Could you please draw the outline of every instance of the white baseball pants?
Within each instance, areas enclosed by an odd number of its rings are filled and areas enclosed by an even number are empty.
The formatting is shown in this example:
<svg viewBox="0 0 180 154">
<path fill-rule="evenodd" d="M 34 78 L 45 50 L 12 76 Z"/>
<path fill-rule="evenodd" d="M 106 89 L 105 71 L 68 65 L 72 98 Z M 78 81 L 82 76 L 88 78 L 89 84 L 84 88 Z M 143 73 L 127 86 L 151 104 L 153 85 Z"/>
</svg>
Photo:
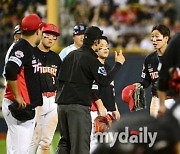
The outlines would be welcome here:
<svg viewBox="0 0 180 154">
<path fill-rule="evenodd" d="M 6 143 L 7 145 L 7 154 L 29 154 L 29 147 L 31 143 L 33 135 L 33 133 L 35 125 L 35 118 L 31 120 L 24 122 L 19 121 L 12 116 L 10 110 L 9 112 L 8 106 L 13 103 L 11 100 L 4 98 L 3 97 L 2 108 L 3 115 L 7 124 L 8 128 Z"/>
<path fill-rule="evenodd" d="M 39 151 L 45 150 L 49 150 L 57 125 L 58 121 L 57 110 L 57 105 L 55 102 L 55 96 L 49 97 L 43 96 L 43 106 L 41 106 L 37 107 L 36 124 L 33 137 L 30 148 L 30 154 L 34 154 Z M 37 149 L 38 147 L 38 151 Z"/>
</svg>

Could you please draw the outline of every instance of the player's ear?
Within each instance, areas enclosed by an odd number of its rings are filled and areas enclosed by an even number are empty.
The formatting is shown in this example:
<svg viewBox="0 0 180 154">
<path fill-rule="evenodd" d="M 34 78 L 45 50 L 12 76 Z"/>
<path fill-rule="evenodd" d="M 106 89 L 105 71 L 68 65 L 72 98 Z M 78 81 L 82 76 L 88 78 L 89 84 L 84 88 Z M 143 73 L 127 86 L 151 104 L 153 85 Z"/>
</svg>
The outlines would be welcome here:
<svg viewBox="0 0 180 154">
<path fill-rule="evenodd" d="M 41 29 L 37 29 L 39 30 L 36 30 L 36 34 L 37 36 L 42 35 L 42 33 Z"/>
</svg>

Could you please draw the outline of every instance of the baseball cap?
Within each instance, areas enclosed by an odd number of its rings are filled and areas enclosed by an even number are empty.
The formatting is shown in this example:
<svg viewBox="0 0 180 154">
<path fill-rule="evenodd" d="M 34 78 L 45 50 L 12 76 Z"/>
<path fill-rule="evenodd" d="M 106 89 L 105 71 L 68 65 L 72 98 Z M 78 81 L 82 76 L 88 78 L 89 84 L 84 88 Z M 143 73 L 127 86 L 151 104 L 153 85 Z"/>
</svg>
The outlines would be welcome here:
<svg viewBox="0 0 180 154">
<path fill-rule="evenodd" d="M 99 28 L 95 26 L 92 26 L 88 28 L 87 29 L 85 32 L 84 40 L 85 39 L 93 40 L 100 39 L 101 39 L 103 32 L 103 31 L 99 29 Z"/>
<path fill-rule="evenodd" d="M 16 25 L 14 29 L 14 34 L 21 34 L 22 32 L 21 33 L 21 29 L 20 25 Z"/>
<path fill-rule="evenodd" d="M 21 26 L 22 31 L 31 31 L 36 30 L 40 28 L 41 28 L 46 25 L 45 23 L 41 21 L 40 17 L 36 14 L 31 14 L 27 16 L 26 16 L 22 19 Z"/>
<path fill-rule="evenodd" d="M 134 99 L 133 98 L 134 90 L 136 86 L 135 84 L 131 84 L 133 85 L 129 85 L 125 87 L 122 91 L 122 100 L 126 103 L 127 103 L 131 112 L 133 111 L 134 105 Z"/>
<path fill-rule="evenodd" d="M 73 35 L 75 35 L 84 34 L 87 28 L 88 27 L 84 24 L 79 24 L 75 26 L 74 25 L 73 31 Z"/>
<path fill-rule="evenodd" d="M 47 32 L 48 34 L 48 32 L 53 34 L 57 36 L 61 35 L 60 34 L 57 27 L 53 24 L 45 24 L 47 25 L 42 28 L 42 32 Z"/>
</svg>

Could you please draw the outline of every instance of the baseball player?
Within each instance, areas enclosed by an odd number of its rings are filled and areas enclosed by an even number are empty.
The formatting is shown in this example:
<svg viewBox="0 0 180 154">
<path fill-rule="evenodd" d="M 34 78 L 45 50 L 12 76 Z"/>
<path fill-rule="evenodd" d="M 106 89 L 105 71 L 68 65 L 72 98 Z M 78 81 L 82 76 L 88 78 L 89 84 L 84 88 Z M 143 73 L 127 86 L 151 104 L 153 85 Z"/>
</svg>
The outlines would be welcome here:
<svg viewBox="0 0 180 154">
<path fill-rule="evenodd" d="M 119 120 L 120 118 L 120 114 L 116 103 L 115 102 L 115 96 L 114 81 L 112 81 L 109 86 L 106 87 L 98 86 L 98 84 L 94 83 L 92 87 L 92 95 L 93 101 L 92 99 L 91 113 L 92 123 L 91 138 L 90 149 L 90 153 L 93 153 L 94 150 L 98 144 L 97 143 L 97 137 L 95 136 L 94 123 L 95 118 L 99 115 L 106 116 L 107 114 L 107 113 L 113 116 L 115 118 L 113 119 Z M 107 70 L 107 74 L 110 70 L 110 67 L 105 63 L 105 59 L 107 58 L 109 54 L 109 50 L 108 41 L 107 37 L 103 36 L 101 39 L 101 41 L 99 49 L 97 53 L 98 57 L 98 60 L 104 65 L 105 69 L 106 72 Z"/>
<path fill-rule="evenodd" d="M 30 154 L 35 154 L 36 152 L 37 146 L 38 148 L 37 153 L 45 154 L 50 153 L 50 147 L 53 137 L 54 133 L 56 129 L 58 120 L 57 111 L 57 104 L 55 103 L 56 85 L 56 76 L 60 66 L 61 62 L 60 58 L 58 54 L 50 50 L 50 49 L 55 43 L 57 39 L 57 38 L 60 34 L 57 27 L 55 25 L 51 24 L 47 24 L 47 26 L 43 27 L 42 30 L 42 38 L 39 45 L 35 48 L 35 53 L 39 60 L 39 69 L 41 84 L 43 99 L 43 106 L 41 106 L 37 107 L 36 126 L 34 132 L 33 138 L 30 149 Z"/>
<path fill-rule="evenodd" d="M 145 88 L 147 88 L 151 83 L 152 85 L 151 91 L 152 95 L 152 98 L 150 106 L 150 115 L 157 117 L 159 106 L 159 100 L 157 96 L 157 84 L 159 76 L 159 72 L 161 59 L 167 46 L 168 42 L 170 38 L 170 31 L 167 26 L 161 25 L 157 25 L 152 28 L 152 32 L 151 36 L 153 45 L 156 51 L 155 51 L 147 56 L 143 65 L 142 74 L 141 76 L 142 80 L 141 85 Z M 169 109 L 171 107 L 174 102 L 173 99 L 169 99 L 172 97 L 167 97 L 166 100 L 166 105 Z"/>
<path fill-rule="evenodd" d="M 160 114 L 162 114 L 164 113 L 166 109 L 165 105 L 166 101 L 165 99 L 167 94 L 167 90 L 169 90 L 169 85 L 168 87 L 170 77 L 169 72 L 170 68 L 176 68 L 177 66 L 177 70 L 179 70 L 180 66 L 180 33 L 177 33 L 170 41 L 166 50 L 162 58 L 162 67 L 160 73 L 159 81 L 158 86 L 158 90 L 159 88 L 158 94 L 160 101 L 160 110 L 159 108 Z M 178 71 L 178 75 L 180 75 L 179 71 Z"/>
<path fill-rule="evenodd" d="M 84 35 L 86 28 L 87 28 L 86 25 L 82 24 L 77 24 L 79 25 L 74 26 L 73 31 L 73 39 L 74 43 L 65 48 L 61 51 L 59 55 L 62 61 L 63 61 L 64 58 L 72 51 L 77 49 L 81 47 L 83 43 Z"/>
<path fill-rule="evenodd" d="M 40 28 L 45 25 L 41 20 L 39 16 L 35 14 L 30 14 L 22 19 L 21 25 L 22 33 L 22 38 L 15 44 L 10 52 L 8 60 L 5 66 L 5 76 L 7 83 L 3 100 L 2 105 L 2 112 L 8 127 L 7 138 L 6 143 L 7 141 L 7 154 L 29 154 L 29 147 L 32 140 L 34 125 L 35 127 L 35 115 L 29 120 L 18 120 L 16 115 L 12 114 L 13 112 L 9 110 L 9 106 L 17 104 L 19 108 L 24 109 L 28 106 L 34 107 L 42 105 L 42 92 L 41 92 L 39 76 L 36 69 L 38 65 L 38 61 L 34 54 L 34 50 L 33 46 L 35 46 L 36 42 L 39 41 L 42 33 Z"/>
</svg>

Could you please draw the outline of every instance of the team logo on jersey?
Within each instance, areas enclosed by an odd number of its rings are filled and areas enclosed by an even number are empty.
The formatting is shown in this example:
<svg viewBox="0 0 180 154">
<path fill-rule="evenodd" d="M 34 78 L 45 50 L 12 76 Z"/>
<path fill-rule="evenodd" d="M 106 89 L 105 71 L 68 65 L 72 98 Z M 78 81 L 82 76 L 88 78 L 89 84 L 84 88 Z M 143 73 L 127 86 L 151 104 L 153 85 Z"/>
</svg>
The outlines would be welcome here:
<svg viewBox="0 0 180 154">
<path fill-rule="evenodd" d="M 17 58 L 21 58 L 25 56 L 24 55 L 22 51 L 18 50 L 15 52 L 15 55 Z"/>
<path fill-rule="evenodd" d="M 153 68 L 149 68 L 148 70 L 149 72 L 153 72 Z"/>
<path fill-rule="evenodd" d="M 152 72 L 150 73 L 151 79 L 157 79 L 159 76 L 158 72 Z"/>
<path fill-rule="evenodd" d="M 102 76 L 107 76 L 107 73 L 104 67 L 104 66 L 98 68 L 98 73 L 104 75 Z"/>
</svg>

